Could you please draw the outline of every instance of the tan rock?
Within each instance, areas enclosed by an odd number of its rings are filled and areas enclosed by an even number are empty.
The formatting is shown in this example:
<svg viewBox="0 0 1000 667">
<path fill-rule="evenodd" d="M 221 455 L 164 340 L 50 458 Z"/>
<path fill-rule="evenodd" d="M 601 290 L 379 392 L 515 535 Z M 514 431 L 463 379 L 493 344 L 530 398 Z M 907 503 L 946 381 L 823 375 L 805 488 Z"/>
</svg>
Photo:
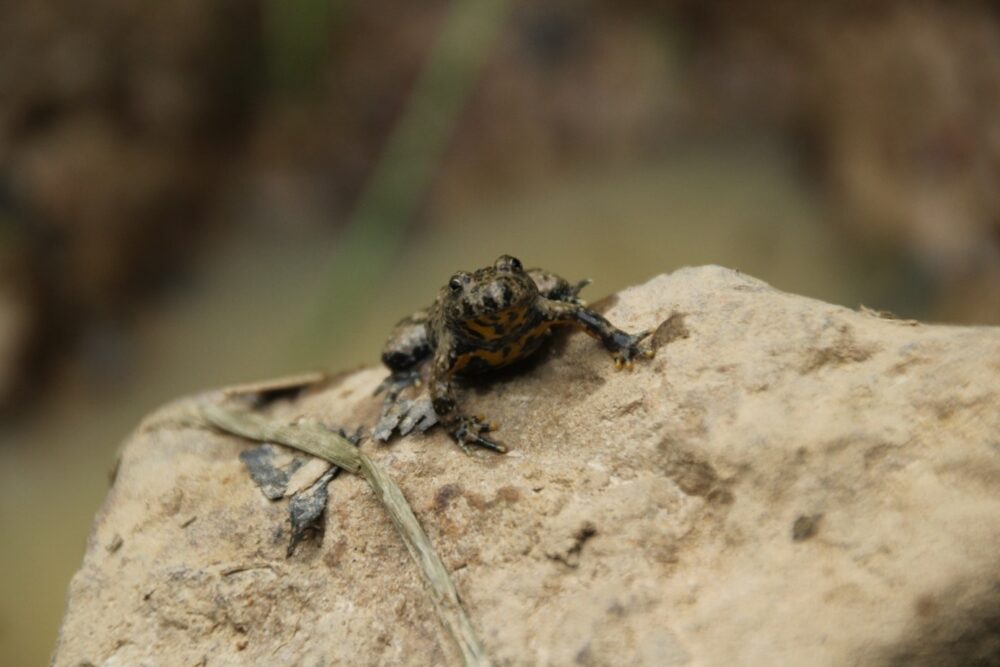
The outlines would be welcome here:
<svg viewBox="0 0 1000 667">
<path fill-rule="evenodd" d="M 707 267 L 666 274 L 611 298 L 605 313 L 628 331 L 661 326 L 657 358 L 620 373 L 596 342 L 579 333 L 557 339 L 543 362 L 464 394 L 469 410 L 500 421 L 509 455 L 464 454 L 438 429 L 383 445 L 362 445 L 396 478 L 453 577 L 486 650 L 498 665 L 693 665 L 996 664 L 1000 648 L 1000 329 L 916 325 L 789 295 L 727 269 Z M 324 540 L 305 543 L 286 561 L 286 501 L 269 503 L 254 485 L 237 457 L 246 442 L 170 422 L 169 410 L 147 420 L 124 449 L 119 474 L 95 525 L 84 564 L 71 584 L 67 611 L 54 659 L 55 665 L 219 665 L 442 664 L 455 659 L 405 549 L 363 480 L 344 474 L 332 482 Z M 374 367 L 335 380 L 301 398 L 279 401 L 267 409 L 279 419 L 314 418 L 348 429 L 373 424 L 380 403 L 370 395 L 385 373 Z"/>
</svg>

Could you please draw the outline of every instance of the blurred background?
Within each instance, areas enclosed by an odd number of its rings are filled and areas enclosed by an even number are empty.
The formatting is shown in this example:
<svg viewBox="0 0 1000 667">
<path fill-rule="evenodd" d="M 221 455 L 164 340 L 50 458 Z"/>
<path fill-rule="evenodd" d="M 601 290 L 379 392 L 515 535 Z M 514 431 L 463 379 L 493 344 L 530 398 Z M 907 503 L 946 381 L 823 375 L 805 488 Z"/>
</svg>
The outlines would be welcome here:
<svg viewBox="0 0 1000 667">
<path fill-rule="evenodd" d="M 0 665 L 45 664 L 54 642 L 69 578 L 80 562 L 91 520 L 105 493 L 116 448 L 142 415 L 184 392 L 313 368 L 344 369 L 375 363 L 388 329 L 400 317 L 426 304 L 454 270 L 475 268 L 506 252 L 575 280 L 591 276 L 590 299 L 682 266 L 715 263 L 739 269 L 787 290 L 846 305 L 892 310 L 900 316 L 952 323 L 1000 323 L 1000 9 L 995 2 L 753 2 L 746 0 L 603 1 L 201 0 L 138 2 L 131 0 L 0 2 L 0 535 Z"/>
</svg>

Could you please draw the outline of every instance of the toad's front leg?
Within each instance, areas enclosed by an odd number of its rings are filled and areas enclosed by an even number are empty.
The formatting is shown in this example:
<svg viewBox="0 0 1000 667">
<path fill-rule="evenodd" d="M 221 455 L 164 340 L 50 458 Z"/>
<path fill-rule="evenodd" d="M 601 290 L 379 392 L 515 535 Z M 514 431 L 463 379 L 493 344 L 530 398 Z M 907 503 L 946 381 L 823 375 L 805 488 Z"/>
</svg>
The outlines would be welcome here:
<svg viewBox="0 0 1000 667">
<path fill-rule="evenodd" d="M 424 363 L 430 359 L 433 349 L 427 324 L 429 318 L 426 310 L 421 310 L 397 323 L 383 349 L 382 362 L 390 369 L 391 373 L 379 386 L 375 391 L 376 395 L 386 390 L 383 414 L 394 404 L 401 393 L 410 386 L 418 386 L 420 382 L 420 369 Z"/>
<path fill-rule="evenodd" d="M 649 330 L 635 334 L 630 334 L 617 328 L 601 315 L 579 304 L 543 299 L 540 309 L 552 325 L 572 325 L 580 328 L 590 335 L 600 340 L 607 350 L 611 351 L 617 368 L 632 368 L 634 358 L 640 355 L 651 359 L 656 353 L 652 346 L 639 346 L 653 331 Z"/>
<path fill-rule="evenodd" d="M 453 380 L 455 356 L 447 347 L 443 346 L 435 356 L 430 379 L 430 392 L 434 410 L 440 422 L 445 429 L 465 451 L 469 452 L 468 445 L 472 444 L 503 453 L 508 450 L 505 446 L 485 436 L 491 429 L 491 425 L 482 418 L 467 416 L 461 411 L 456 401 Z"/>
</svg>

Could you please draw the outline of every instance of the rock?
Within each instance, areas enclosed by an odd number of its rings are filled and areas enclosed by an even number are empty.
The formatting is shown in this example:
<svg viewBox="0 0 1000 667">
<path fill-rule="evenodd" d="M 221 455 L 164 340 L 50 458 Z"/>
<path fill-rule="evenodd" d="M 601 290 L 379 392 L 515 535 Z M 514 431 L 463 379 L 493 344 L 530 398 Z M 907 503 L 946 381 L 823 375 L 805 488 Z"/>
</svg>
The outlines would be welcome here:
<svg viewBox="0 0 1000 667">
<path fill-rule="evenodd" d="M 961 665 L 1000 662 L 1000 329 L 930 326 L 847 309 L 780 292 L 756 280 L 715 266 L 663 275 L 604 301 L 606 317 L 628 331 L 660 326 L 656 359 L 617 373 L 608 355 L 587 335 L 561 334 L 539 362 L 463 392 L 468 410 L 498 421 L 510 454 L 463 453 L 437 428 L 383 445 L 361 445 L 395 477 L 452 575 L 480 638 L 497 665 L 582 665 Z M 323 541 L 306 541 L 287 559 L 287 500 L 269 502 L 250 479 L 239 457 L 249 443 L 171 421 L 170 407 L 146 420 L 125 446 L 116 482 L 96 520 L 83 566 L 72 581 L 54 665 L 381 664 L 430 665 L 456 659 L 403 545 L 363 480 L 346 474 L 331 482 Z M 313 418 L 349 430 L 374 423 L 381 401 L 371 395 L 385 371 L 371 367 L 330 381 L 297 397 L 277 398 L 260 409 L 279 419 Z"/>
</svg>

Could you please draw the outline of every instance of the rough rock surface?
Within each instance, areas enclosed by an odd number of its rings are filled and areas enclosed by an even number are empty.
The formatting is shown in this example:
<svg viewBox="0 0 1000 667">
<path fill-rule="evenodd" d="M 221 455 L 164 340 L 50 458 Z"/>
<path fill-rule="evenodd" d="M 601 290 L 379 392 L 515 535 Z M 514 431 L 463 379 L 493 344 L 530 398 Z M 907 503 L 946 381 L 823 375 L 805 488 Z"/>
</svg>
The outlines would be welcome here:
<svg viewBox="0 0 1000 667">
<path fill-rule="evenodd" d="M 661 276 L 604 302 L 608 319 L 631 331 L 659 325 L 657 359 L 617 373 L 606 353 L 584 334 L 561 335 L 540 362 L 464 392 L 470 409 L 500 421 L 509 455 L 464 454 L 438 429 L 383 445 L 362 445 L 395 476 L 452 575 L 481 639 L 495 663 L 517 665 L 915 665 L 999 664 L 1000 653 L 1000 329 L 920 325 L 792 296 L 730 270 L 709 266 Z M 85 561 L 70 587 L 68 608 L 54 658 L 55 665 L 219 665 L 442 664 L 455 659 L 406 551 L 363 480 L 346 474 L 333 481 L 323 540 L 306 541 L 286 560 L 287 501 L 268 502 L 238 459 L 247 442 L 175 424 L 161 415 L 149 418 L 125 446 L 117 479 L 95 524 Z M 373 423 L 380 403 L 370 395 L 385 373 L 374 367 L 336 378 L 305 395 L 268 406 L 274 417 L 313 416 L 349 430 Z"/>
</svg>

